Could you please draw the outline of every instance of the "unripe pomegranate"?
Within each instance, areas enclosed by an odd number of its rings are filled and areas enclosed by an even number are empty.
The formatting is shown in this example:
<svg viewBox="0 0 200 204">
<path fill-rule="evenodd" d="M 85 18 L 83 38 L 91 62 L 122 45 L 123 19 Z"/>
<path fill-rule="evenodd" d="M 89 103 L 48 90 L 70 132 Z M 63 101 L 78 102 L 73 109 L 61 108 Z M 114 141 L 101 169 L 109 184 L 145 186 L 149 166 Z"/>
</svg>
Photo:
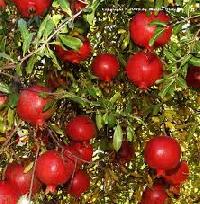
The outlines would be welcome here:
<svg viewBox="0 0 200 204">
<path fill-rule="evenodd" d="M 154 184 L 151 188 L 147 187 L 146 187 L 144 192 L 143 193 L 142 197 L 141 204 L 166 204 L 168 199 L 168 196 L 163 186 L 159 184 Z"/>
<path fill-rule="evenodd" d="M 155 24 L 154 26 L 148 25 L 152 22 L 156 20 L 164 23 L 169 24 L 170 20 L 170 18 L 165 12 L 161 11 L 156 16 L 152 11 L 149 16 L 147 13 L 148 12 L 142 11 L 140 12 L 139 12 L 131 19 L 130 24 L 130 32 L 131 38 L 135 44 L 136 44 L 142 47 L 149 48 L 150 48 L 149 42 L 151 38 L 152 38 L 157 27 Z M 170 39 L 172 34 L 172 26 L 167 25 L 169 26 L 164 27 L 164 32 L 156 39 L 154 45 L 156 46 L 154 47 L 162 46 L 169 42 Z"/>
<path fill-rule="evenodd" d="M 159 57 L 156 54 L 148 52 L 138 52 L 130 57 L 128 60 L 128 62 L 126 68 L 126 72 L 129 79 L 134 84 L 141 89 L 146 89 L 152 86 L 155 82 L 157 80 L 161 78 L 163 74 L 163 64 Z"/>
<path fill-rule="evenodd" d="M 101 80 L 106 81 L 110 81 L 117 76 L 119 69 L 119 64 L 118 60 L 113 54 L 105 53 L 103 54 L 101 54 L 95 57 L 93 61 L 91 67 L 92 65 L 92 70 L 93 74 L 99 78 Z"/>
<path fill-rule="evenodd" d="M 8 99 L 8 97 L 2 94 L 2 96 L 0 92 L 0 94 L 0 106 L 5 105 Z"/>
<path fill-rule="evenodd" d="M 40 96 L 39 97 L 40 92 L 49 92 L 49 89 L 45 87 L 37 85 L 22 90 L 20 93 L 17 106 L 17 112 L 19 117 L 23 120 L 27 122 L 33 124 L 31 125 L 41 126 L 44 124 L 46 120 L 50 118 L 53 112 L 52 108 L 48 109 L 47 111 L 43 111 L 46 105 L 52 101 L 53 100 L 49 97 L 46 97 L 44 98 Z"/>
<path fill-rule="evenodd" d="M 3 8 L 7 7 L 6 6 L 6 4 L 4 0 L 0 0 L 0 9 Z"/>
<path fill-rule="evenodd" d="M 12 0 L 13 2 L 16 6 L 20 14 L 24 17 L 41 16 L 43 16 L 52 4 L 52 0 Z"/>
<path fill-rule="evenodd" d="M 65 158 L 65 159 L 62 158 L 59 153 L 53 150 L 48 150 L 50 151 L 47 151 L 43 154 L 37 159 L 36 168 L 36 175 L 42 183 L 43 183 L 47 186 L 46 191 L 46 193 L 50 192 L 54 192 L 57 186 L 63 184 L 69 180 L 73 172 L 74 168 L 74 164 L 72 160 L 68 159 Z"/>
<path fill-rule="evenodd" d="M 179 164 L 181 156 L 181 148 L 179 143 L 174 139 L 168 136 L 157 136 L 147 142 L 144 152 L 144 156 L 145 160 L 149 167 L 157 170 L 157 176 L 164 176 L 166 170 L 169 170 L 174 168 Z"/>
<path fill-rule="evenodd" d="M 3 181 L 0 181 L 0 203 L 3 204 L 17 204 L 18 198 L 19 200 L 19 195 L 16 188 L 11 184 L 7 182 Z"/>
<path fill-rule="evenodd" d="M 69 194 L 77 198 L 81 197 L 82 194 L 87 191 L 90 186 L 90 178 L 88 174 L 81 170 L 80 170 L 74 174 L 74 176 L 71 181 L 70 184 L 68 191 Z"/>
<path fill-rule="evenodd" d="M 176 168 L 166 171 L 166 173 L 164 177 L 165 180 L 170 184 L 174 186 L 179 186 L 186 181 L 189 175 L 189 168 L 187 162 L 184 160 L 180 162 Z"/>
<path fill-rule="evenodd" d="M 31 184 L 32 174 L 32 170 L 26 173 L 24 173 L 25 167 L 21 164 L 20 164 L 13 162 L 8 165 L 5 174 L 5 178 L 9 183 L 17 188 L 20 195 L 23 195 L 29 193 L 30 188 Z M 37 178 L 35 177 L 34 176 L 32 191 L 32 195 L 36 194 L 40 189 L 41 185 L 41 184 Z"/>
<path fill-rule="evenodd" d="M 93 152 L 93 148 L 92 145 L 87 142 L 80 143 L 78 142 L 73 142 L 68 145 L 64 147 L 64 156 L 70 158 L 74 160 L 74 161 L 77 160 L 78 164 L 79 165 L 80 165 L 86 162 L 90 162 L 92 159 Z"/>
<path fill-rule="evenodd" d="M 81 47 L 78 51 L 74 50 L 72 50 L 64 49 L 62 46 L 58 45 L 55 46 L 55 51 L 59 59 L 64 62 L 69 62 L 73 63 L 78 64 L 83 61 L 84 61 L 90 56 L 91 52 L 91 48 L 89 40 L 86 38 L 84 38 L 83 43 Z"/>
<path fill-rule="evenodd" d="M 96 127 L 94 123 L 88 116 L 84 115 L 79 115 L 72 119 L 66 126 L 66 134 L 74 141 L 87 141 L 95 137 L 96 133 Z"/>
<path fill-rule="evenodd" d="M 186 81 L 188 86 L 194 88 L 200 88 L 200 67 L 194 66 L 190 67 L 189 67 L 187 72 Z"/>
<path fill-rule="evenodd" d="M 127 141 L 123 141 L 121 146 L 117 154 L 117 159 L 119 163 L 124 164 L 129 162 L 133 159 L 135 155 L 135 151 L 133 146 L 132 143 L 131 143 Z"/>
</svg>

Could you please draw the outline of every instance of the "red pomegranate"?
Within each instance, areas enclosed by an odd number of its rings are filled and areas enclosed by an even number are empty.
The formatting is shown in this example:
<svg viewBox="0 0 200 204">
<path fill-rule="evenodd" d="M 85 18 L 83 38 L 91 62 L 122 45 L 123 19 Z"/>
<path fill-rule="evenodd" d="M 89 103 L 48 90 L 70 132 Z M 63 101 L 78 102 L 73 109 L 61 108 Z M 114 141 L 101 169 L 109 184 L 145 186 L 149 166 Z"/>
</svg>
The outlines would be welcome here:
<svg viewBox="0 0 200 204">
<path fill-rule="evenodd" d="M 8 99 L 8 97 L 2 94 L 2 96 L 0 92 L 0 94 L 0 106 L 5 105 Z"/>
<path fill-rule="evenodd" d="M 72 160 L 68 159 L 65 158 L 65 159 L 62 158 L 59 153 L 53 150 L 48 150 L 50 151 L 47 151 L 43 154 L 37 159 L 36 168 L 36 175 L 40 181 L 46 185 L 47 186 L 46 191 L 46 193 L 51 192 L 55 192 L 56 187 L 59 185 L 63 184 L 69 180 L 73 172 L 74 168 L 74 164 Z"/>
<path fill-rule="evenodd" d="M 186 77 L 186 81 L 188 86 L 194 88 L 198 88 L 199 90 L 200 86 L 200 67 L 195 66 L 191 66 L 190 68 L 189 66 Z"/>
<path fill-rule="evenodd" d="M 187 162 L 184 160 L 180 162 L 176 168 L 166 171 L 166 173 L 164 177 L 165 180 L 171 185 L 175 186 L 179 186 L 186 181 L 189 175 L 189 168 Z"/>
<path fill-rule="evenodd" d="M 5 174 L 5 178 L 11 185 L 16 187 L 21 196 L 22 195 L 29 193 L 31 183 L 32 175 L 32 170 L 27 173 L 24 173 L 25 167 L 21 164 L 20 164 L 13 162 L 8 165 Z M 36 194 L 40 189 L 41 185 L 41 184 L 37 178 L 35 177 L 34 176 L 32 191 L 32 195 Z"/>
<path fill-rule="evenodd" d="M 59 59 L 63 61 L 64 62 L 69 62 L 73 63 L 78 64 L 83 61 L 84 61 L 90 56 L 91 52 L 91 48 L 89 40 L 86 38 L 84 38 L 83 43 L 81 47 L 78 51 L 65 49 L 62 46 L 58 45 L 55 46 L 55 51 Z"/>
<path fill-rule="evenodd" d="M 49 97 L 46 97 L 44 98 L 40 96 L 39 97 L 40 92 L 47 92 L 51 91 L 47 88 L 42 86 L 37 85 L 22 90 L 20 93 L 17 106 L 17 112 L 19 117 L 23 120 L 27 122 L 33 124 L 31 125 L 42 126 L 45 122 L 45 121 L 51 117 L 53 112 L 53 109 L 51 108 L 46 111 L 43 111 L 46 105 L 52 101 L 53 100 Z"/>
<path fill-rule="evenodd" d="M 148 12 L 143 11 L 141 12 L 139 12 L 131 19 L 130 24 L 130 32 L 131 38 L 135 44 L 136 44 L 142 47 L 150 48 L 149 42 L 151 38 L 152 38 L 157 27 L 157 26 L 153 25 L 155 26 L 148 25 L 152 22 L 156 20 L 164 23 L 169 24 L 170 20 L 170 18 L 165 12 L 161 11 L 156 16 L 152 11 L 149 16 L 147 13 Z M 166 45 L 164 44 L 168 43 L 171 37 L 172 33 L 172 26 L 169 26 L 169 25 L 164 28 L 164 32 L 155 40 L 155 44 L 154 44 L 156 47 Z"/>
<path fill-rule="evenodd" d="M 179 164 L 181 156 L 181 148 L 179 143 L 174 139 L 168 136 L 157 136 L 147 142 L 144 152 L 144 156 L 145 160 L 149 167 L 157 170 L 157 176 L 164 176 L 166 170 L 169 170 L 174 168 Z"/>
<path fill-rule="evenodd" d="M 118 152 L 117 155 L 117 161 L 122 164 L 128 163 L 129 162 L 133 159 L 135 155 L 135 151 L 133 146 L 131 142 L 125 141 L 123 141 L 121 147 Z"/>
<path fill-rule="evenodd" d="M 79 115 L 72 119 L 66 126 L 66 134 L 74 141 L 87 141 L 95 137 L 96 133 L 96 127 L 94 123 L 88 116 L 84 115 Z"/>
<path fill-rule="evenodd" d="M 13 2 L 16 6 L 20 13 L 23 17 L 41 16 L 43 16 L 44 15 L 51 5 L 52 4 L 52 0 L 12 0 Z"/>
<path fill-rule="evenodd" d="M 163 186 L 159 184 L 154 184 L 151 188 L 147 187 L 146 187 L 144 192 L 143 193 L 142 197 L 141 204 L 166 204 L 168 199 L 168 196 Z"/>
<path fill-rule="evenodd" d="M 86 2 L 84 0 L 78 1 L 80 0 L 70 0 L 71 11 L 72 9 L 73 13 L 77 13 L 81 10 L 85 8 L 87 4 L 82 2 Z"/>
<path fill-rule="evenodd" d="M 74 174 L 74 176 L 71 181 L 69 186 L 68 193 L 73 196 L 78 198 L 81 197 L 82 194 L 87 191 L 90 186 L 90 178 L 88 174 L 81 170 L 80 170 Z"/>
<path fill-rule="evenodd" d="M 145 89 L 144 90 L 152 86 L 155 82 L 157 80 L 161 78 L 163 74 L 163 64 L 162 62 L 156 54 L 148 52 L 138 52 L 130 57 L 128 60 L 128 62 L 126 68 L 126 72 L 129 79 L 134 84 L 141 89 Z"/>
<path fill-rule="evenodd" d="M 93 74 L 99 78 L 101 80 L 106 81 L 110 81 L 117 76 L 119 69 L 119 64 L 118 60 L 115 56 L 115 55 L 107 53 L 103 53 L 105 54 L 101 54 L 94 58 L 94 59 L 91 66 L 92 66 L 92 70 Z"/>
<path fill-rule="evenodd" d="M 13 185 L 9 183 L 4 181 L 0 181 L 0 203 L 3 204 L 17 204 L 17 202 L 19 198 L 20 195 L 18 194 L 17 189 Z"/>
<path fill-rule="evenodd" d="M 93 149 L 92 145 L 87 142 L 80 143 L 78 142 L 73 142 L 68 145 L 64 147 L 64 157 L 67 157 L 74 160 L 75 162 L 76 158 L 79 165 L 80 165 L 84 163 L 89 162 L 92 160 L 93 150 Z"/>
<path fill-rule="evenodd" d="M 3 8 L 7 7 L 6 6 L 6 4 L 4 0 L 0 0 L 0 9 Z"/>
</svg>

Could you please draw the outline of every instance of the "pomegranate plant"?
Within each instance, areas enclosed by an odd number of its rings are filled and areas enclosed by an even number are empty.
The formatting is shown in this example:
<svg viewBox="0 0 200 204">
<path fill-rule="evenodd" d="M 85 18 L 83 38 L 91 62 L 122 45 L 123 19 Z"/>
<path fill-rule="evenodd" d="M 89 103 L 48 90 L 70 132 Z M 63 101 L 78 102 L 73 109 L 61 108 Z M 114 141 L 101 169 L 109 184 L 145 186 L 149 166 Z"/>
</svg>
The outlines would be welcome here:
<svg viewBox="0 0 200 204">
<path fill-rule="evenodd" d="M 106 81 L 110 81 L 117 76 L 119 69 L 119 63 L 117 59 L 114 55 L 107 53 L 103 53 L 105 54 L 101 54 L 95 57 L 93 61 L 91 67 L 92 65 L 92 70 L 93 74 L 99 78 L 101 80 Z"/>
<path fill-rule="evenodd" d="M 172 34 L 172 26 L 168 25 L 170 21 L 170 18 L 165 12 L 161 11 L 156 14 L 152 11 L 148 16 L 147 12 L 143 11 L 139 12 L 131 19 L 130 24 L 130 31 L 131 39 L 132 39 L 134 43 L 142 47 L 148 48 L 152 47 L 148 44 L 154 35 L 155 31 L 157 27 L 156 25 L 152 25 L 150 24 L 154 22 L 157 21 L 167 24 L 163 27 L 163 31 L 161 35 L 156 39 L 154 44 L 156 47 L 161 46 L 162 46 L 168 43 Z"/>
<path fill-rule="evenodd" d="M 156 54 L 148 52 L 139 52 L 129 57 L 126 67 L 126 72 L 129 79 L 132 82 L 138 87 L 141 89 L 145 89 L 144 90 L 150 87 L 154 84 L 156 80 L 161 79 L 163 72 L 163 64 L 162 62 Z"/>
<path fill-rule="evenodd" d="M 33 125 L 40 126 L 44 125 L 45 121 L 50 118 L 53 112 L 53 111 L 51 108 L 46 111 L 44 111 L 45 106 L 49 103 L 51 102 L 51 100 L 48 96 L 44 98 L 39 95 L 42 92 L 47 92 L 48 95 L 49 89 L 47 88 L 42 86 L 36 85 L 25 89 L 24 89 L 20 92 L 18 101 L 17 106 L 17 112 L 19 117 L 23 120 Z"/>
<path fill-rule="evenodd" d="M 157 172 L 157 176 L 164 176 L 167 170 L 173 169 L 179 164 L 181 156 L 181 148 L 179 143 L 174 139 L 170 137 L 165 135 L 166 136 L 157 136 L 148 141 L 145 147 L 144 157 L 146 162 L 150 168 L 156 169 Z"/>
</svg>

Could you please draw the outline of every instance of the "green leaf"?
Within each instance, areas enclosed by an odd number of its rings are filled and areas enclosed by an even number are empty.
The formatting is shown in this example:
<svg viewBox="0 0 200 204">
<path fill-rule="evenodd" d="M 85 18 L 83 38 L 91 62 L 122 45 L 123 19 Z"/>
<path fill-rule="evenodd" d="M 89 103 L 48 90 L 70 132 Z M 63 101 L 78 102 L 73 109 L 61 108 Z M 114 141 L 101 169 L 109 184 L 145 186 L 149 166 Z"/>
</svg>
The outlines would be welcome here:
<svg viewBox="0 0 200 204">
<path fill-rule="evenodd" d="M 190 55 L 185 56 L 181 62 L 181 66 L 180 64 L 181 67 L 185 65 L 185 64 L 189 62 L 192 56 L 193 55 L 188 54 Z"/>
<path fill-rule="evenodd" d="M 60 70 L 61 70 L 60 64 L 59 64 L 57 59 L 53 51 L 48 47 L 46 49 L 45 47 L 45 52 L 44 52 L 47 57 L 52 59 L 52 61 L 57 69 Z"/>
<path fill-rule="evenodd" d="M 164 33 L 164 28 L 159 27 L 158 26 L 155 30 L 153 37 L 150 39 L 149 44 L 151 46 L 153 46 L 155 42 L 160 35 L 162 35 L 163 31 Z"/>
<path fill-rule="evenodd" d="M 131 142 L 133 139 L 135 135 L 135 130 L 131 127 L 133 126 L 128 125 L 127 128 L 127 140 Z"/>
<path fill-rule="evenodd" d="M 59 37 L 64 45 L 74 50 L 79 50 L 82 45 L 82 42 L 79 38 L 73 37 L 69 35 L 59 35 Z"/>
<path fill-rule="evenodd" d="M 176 25 L 173 27 L 173 34 L 176 35 L 182 30 L 182 26 L 183 26 L 181 23 Z"/>
<path fill-rule="evenodd" d="M 8 111 L 7 119 L 8 121 L 8 126 L 11 127 L 12 127 L 12 126 L 14 122 L 14 117 L 15 113 L 14 109 L 9 108 Z"/>
<path fill-rule="evenodd" d="M 188 87 L 187 86 L 185 79 L 183 79 L 183 78 L 179 76 L 178 78 L 177 76 L 176 82 L 180 87 L 184 89 Z"/>
<path fill-rule="evenodd" d="M 168 24 L 159 20 L 155 20 L 153 21 L 148 25 L 153 26 L 158 26 L 163 27 L 167 25 Z"/>
<path fill-rule="evenodd" d="M 107 117 L 108 121 L 108 125 L 111 129 L 112 128 L 117 124 L 117 120 L 114 114 L 110 113 L 109 115 L 108 113 L 108 119 Z"/>
<path fill-rule="evenodd" d="M 20 63 L 19 62 L 16 66 L 16 71 L 17 75 L 21 77 L 22 75 L 22 68 Z"/>
<path fill-rule="evenodd" d="M 31 74 L 34 68 L 35 63 L 38 61 L 38 56 L 36 55 L 32 55 L 30 59 L 28 61 L 26 69 L 27 74 Z"/>
<path fill-rule="evenodd" d="M 58 0 L 58 2 L 60 5 L 60 6 L 63 10 L 64 11 L 70 16 L 72 16 L 72 12 L 70 8 L 70 4 L 68 0 Z"/>
<path fill-rule="evenodd" d="M 14 63 L 14 61 L 8 54 L 4 53 L 0 53 L 0 58 L 3 58 L 8 60 Z"/>
<path fill-rule="evenodd" d="M 195 56 L 191 57 L 190 61 L 188 62 L 191 64 L 195 66 L 200 66 L 200 58 L 194 57 Z"/>
<path fill-rule="evenodd" d="M 1 82 L 0 83 L 0 92 L 8 94 L 10 93 L 10 89 L 9 85 L 5 84 L 7 83 Z"/>
<path fill-rule="evenodd" d="M 64 135 L 64 133 L 62 129 L 57 125 L 56 124 L 52 124 L 50 123 L 49 125 L 52 130 L 56 133 L 60 135 Z"/>
<path fill-rule="evenodd" d="M 49 101 L 45 106 L 43 109 L 43 112 L 45 112 L 49 110 L 50 109 L 54 109 L 56 104 L 56 102 L 54 101 Z"/>
<path fill-rule="evenodd" d="M 116 93 L 115 94 L 110 100 L 110 101 L 113 105 L 121 96 L 122 95 L 118 92 Z"/>
<path fill-rule="evenodd" d="M 123 137 L 123 133 L 120 125 L 118 124 L 115 129 L 113 137 L 113 144 L 114 150 L 118 151 L 120 148 L 122 143 Z"/>
<path fill-rule="evenodd" d="M 18 94 L 15 92 L 14 92 L 10 94 L 9 97 L 9 105 L 11 108 L 15 108 L 17 104 L 18 98 Z"/>
<path fill-rule="evenodd" d="M 174 91 L 171 89 L 174 89 L 174 85 L 175 79 L 174 78 L 170 80 L 166 79 L 166 83 L 164 83 L 164 86 L 162 90 L 160 91 L 159 95 L 162 99 L 163 98 L 169 93 Z"/>
<path fill-rule="evenodd" d="M 101 113 L 98 111 L 96 114 L 96 124 L 98 129 L 100 130 L 103 126 L 103 119 Z"/>
<path fill-rule="evenodd" d="M 165 57 L 169 60 L 173 62 L 176 62 L 177 61 L 173 54 L 165 49 L 164 52 Z"/>
<path fill-rule="evenodd" d="M 157 9 L 161 9 L 164 5 L 164 0 L 155 0 L 155 8 Z M 158 11 L 157 10 L 157 12 L 158 12 Z"/>
</svg>

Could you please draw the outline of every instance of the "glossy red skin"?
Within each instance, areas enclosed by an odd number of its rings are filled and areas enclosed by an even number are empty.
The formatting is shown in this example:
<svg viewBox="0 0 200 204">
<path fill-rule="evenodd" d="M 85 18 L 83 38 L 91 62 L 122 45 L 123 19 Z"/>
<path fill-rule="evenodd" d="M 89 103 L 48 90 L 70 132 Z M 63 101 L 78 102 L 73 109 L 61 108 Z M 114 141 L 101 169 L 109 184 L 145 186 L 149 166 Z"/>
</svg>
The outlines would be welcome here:
<svg viewBox="0 0 200 204">
<path fill-rule="evenodd" d="M 18 190 L 14 188 L 16 187 L 12 185 L 7 182 L 3 181 L 0 181 L 0 203 L 3 204 L 17 204 L 18 198 L 19 200 L 19 195 L 17 191 Z"/>
<path fill-rule="evenodd" d="M 77 198 L 81 197 L 82 194 L 87 191 L 90 186 L 90 178 L 88 174 L 81 170 L 79 170 L 79 171 L 75 173 L 74 177 L 72 178 L 68 192 L 71 195 Z"/>
<path fill-rule="evenodd" d="M 0 0 L 0 8 L 5 8 L 6 6 L 6 4 L 4 0 Z"/>
<path fill-rule="evenodd" d="M 32 171 L 30 171 L 26 173 L 24 173 L 25 167 L 21 164 L 16 163 L 14 162 L 15 163 L 10 163 L 7 168 L 5 174 L 5 178 L 9 183 L 17 188 L 20 195 L 23 195 L 29 193 L 29 191 L 31 183 L 32 175 Z M 41 188 L 41 184 L 37 178 L 35 176 L 34 178 L 32 190 L 32 195 L 36 194 L 40 189 Z"/>
<path fill-rule="evenodd" d="M 166 193 L 164 188 L 163 186 L 158 184 L 154 184 L 151 188 L 147 187 L 146 187 L 144 192 L 143 192 L 141 204 L 166 204 L 168 197 L 167 193 Z"/>
<path fill-rule="evenodd" d="M 59 59 L 64 62 L 70 62 L 75 64 L 79 64 L 80 62 L 84 61 L 90 56 L 91 52 L 91 48 L 89 40 L 86 37 L 81 47 L 78 51 L 72 50 L 65 50 L 62 46 L 58 45 L 55 46 L 55 51 Z"/>
<path fill-rule="evenodd" d="M 119 71 L 119 63 L 117 58 L 112 54 L 107 53 L 103 53 L 95 57 L 93 61 L 91 67 L 92 65 L 92 70 L 93 74 L 99 78 L 101 80 L 106 81 L 110 81 L 117 76 L 117 75 Z"/>
<path fill-rule="evenodd" d="M 49 98 L 43 98 L 39 96 L 40 92 L 49 92 L 51 91 L 47 88 L 42 86 L 36 85 L 37 86 L 33 86 L 26 89 L 23 89 L 20 93 L 17 106 L 17 112 L 19 117 L 23 120 L 33 125 L 40 126 L 44 125 L 45 121 L 51 117 L 53 113 L 53 110 L 51 109 L 46 110 L 48 111 L 43 112 L 43 110 L 47 103 L 48 103 L 52 100 Z"/>
<path fill-rule="evenodd" d="M 0 92 L 0 106 L 5 105 L 8 99 L 8 97 L 7 96 L 3 96 L 2 94 L 2 97 Z"/>
<path fill-rule="evenodd" d="M 79 142 L 84 141 L 88 141 L 93 138 L 95 137 L 96 133 L 96 127 L 93 121 L 86 115 L 79 115 L 72 119 L 66 126 L 66 133 L 73 141 L 77 141 Z"/>
<path fill-rule="evenodd" d="M 121 147 L 118 152 L 117 155 L 117 159 L 119 163 L 124 164 L 129 162 L 133 159 L 135 155 L 135 151 L 133 146 L 130 142 L 126 141 L 123 141 Z"/>
<path fill-rule="evenodd" d="M 164 177 L 166 181 L 170 184 L 174 186 L 179 186 L 187 180 L 189 176 L 189 168 L 187 163 L 184 159 L 183 161 L 181 161 L 179 165 L 176 168 L 166 171 L 166 175 Z"/>
<path fill-rule="evenodd" d="M 74 164 L 71 160 L 63 159 L 58 152 L 57 152 L 53 150 L 48 150 L 50 151 L 47 151 L 43 154 L 37 159 L 36 168 L 36 175 L 39 180 L 47 186 L 46 193 L 50 192 L 54 192 L 57 186 L 63 184 L 69 180 L 73 172 L 74 168 Z"/>
<path fill-rule="evenodd" d="M 71 10 L 75 13 L 77 13 L 81 10 L 85 8 L 87 4 L 80 2 L 82 1 L 76 0 L 71 0 L 71 4 L 70 2 L 71 6 Z M 81 0 L 83 1 L 85 0 Z"/>
<path fill-rule="evenodd" d="M 73 142 L 68 145 L 64 147 L 64 156 L 67 157 L 68 157 L 74 160 L 75 163 L 76 159 L 77 159 L 78 164 L 80 165 L 84 163 L 89 162 L 92 160 L 93 150 L 93 149 L 92 145 L 87 142 L 81 143 L 77 142 Z"/>
<path fill-rule="evenodd" d="M 139 45 L 139 46 L 147 48 L 150 48 L 149 43 L 150 39 L 152 38 L 157 27 L 158 26 L 150 26 L 149 24 L 153 21 L 158 20 L 160 21 L 168 24 L 170 22 L 170 18 L 165 12 L 161 11 L 159 12 L 157 16 L 156 17 L 152 11 L 149 17 L 145 11 L 140 11 L 142 12 L 139 12 L 131 19 L 130 24 L 130 32 L 131 38 L 135 44 Z M 162 46 L 168 43 L 171 37 L 172 33 L 172 27 L 170 26 L 166 26 L 164 31 L 161 36 L 157 38 L 154 44 L 155 47 Z"/>
<path fill-rule="evenodd" d="M 130 57 L 128 60 L 126 68 L 126 72 L 128 77 L 130 81 L 136 85 L 138 87 L 145 90 L 153 85 L 154 85 L 155 81 L 161 78 L 163 74 L 163 64 L 159 57 L 156 54 L 148 52 L 147 53 L 143 52 L 138 52 Z"/>
<path fill-rule="evenodd" d="M 43 16 L 52 4 L 52 0 L 12 0 L 13 2 L 16 6 L 19 12 L 23 17 L 27 17 L 28 18 L 34 16 Z"/>
<path fill-rule="evenodd" d="M 188 86 L 194 88 L 198 88 L 199 90 L 200 86 L 200 67 L 194 66 L 193 67 L 189 67 L 187 73 L 186 77 L 186 81 Z"/>
<path fill-rule="evenodd" d="M 147 163 L 149 167 L 157 170 L 157 176 L 164 176 L 166 170 L 169 170 L 174 168 L 179 164 L 181 156 L 181 148 L 179 143 L 174 139 L 168 136 L 157 136 L 147 142 L 144 153 L 145 162 Z"/>
</svg>

